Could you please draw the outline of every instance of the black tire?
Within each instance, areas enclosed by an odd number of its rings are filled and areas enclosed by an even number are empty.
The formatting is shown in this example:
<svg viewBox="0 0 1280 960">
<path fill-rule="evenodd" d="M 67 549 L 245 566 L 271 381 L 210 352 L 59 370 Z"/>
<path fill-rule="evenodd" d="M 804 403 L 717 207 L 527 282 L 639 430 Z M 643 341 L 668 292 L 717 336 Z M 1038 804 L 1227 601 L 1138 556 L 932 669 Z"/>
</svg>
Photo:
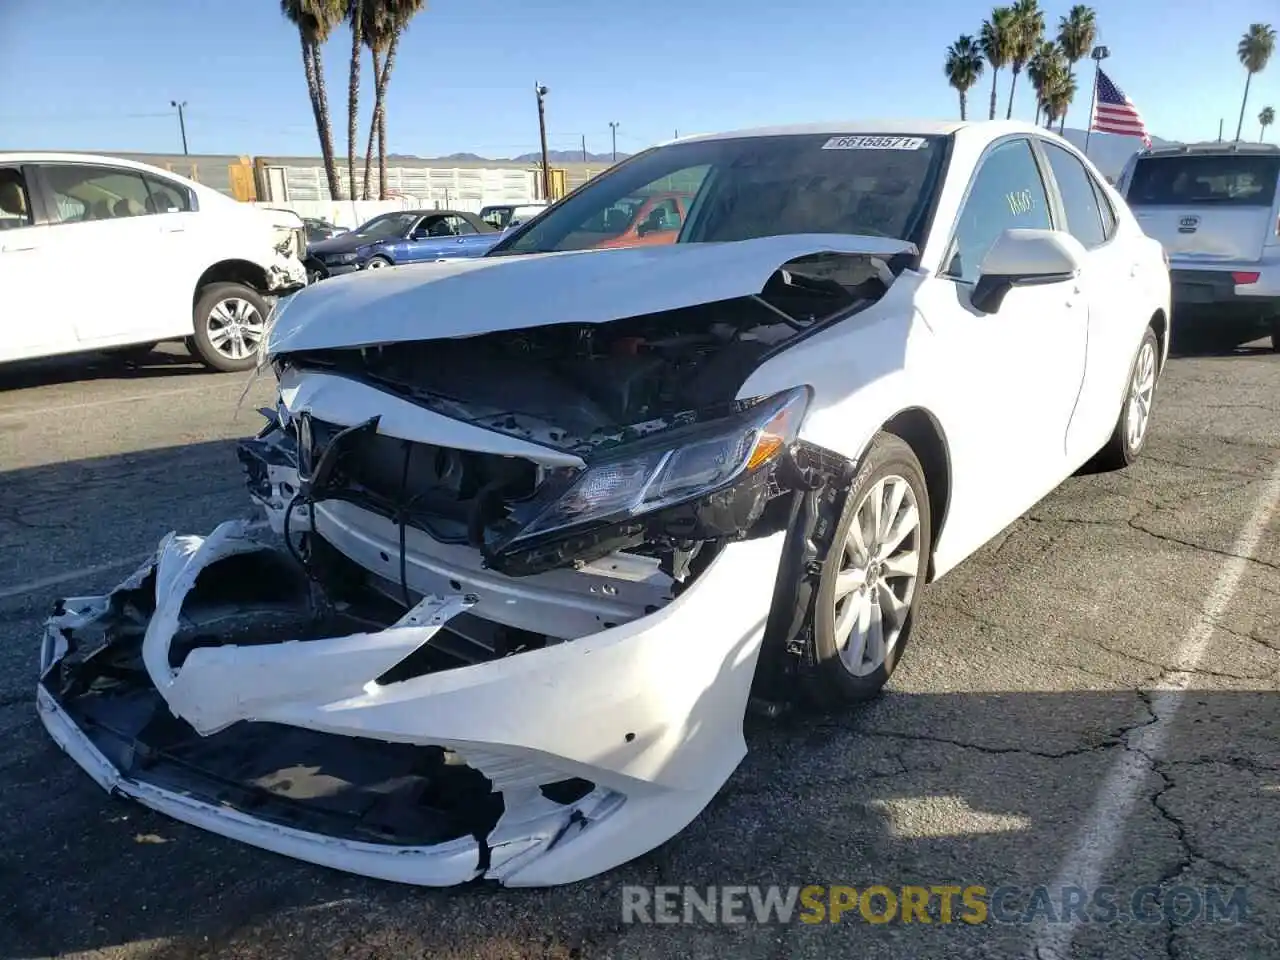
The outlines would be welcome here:
<svg viewBox="0 0 1280 960">
<path fill-rule="evenodd" d="M 1150 434 L 1150 419 L 1154 412 L 1154 406 L 1160 371 L 1160 351 L 1158 339 L 1153 329 L 1148 327 L 1130 365 L 1125 391 L 1117 421 L 1111 437 L 1094 458 L 1095 465 L 1102 470 L 1121 470 L 1133 463 L 1140 455 Z M 1129 427 L 1132 405 L 1130 401 L 1133 382 L 1139 360 L 1148 346 L 1154 352 L 1155 378 L 1152 388 L 1147 422 L 1135 444 L 1131 441 Z"/>
<path fill-rule="evenodd" d="M 1272 352 L 1280 353 L 1280 317 L 1271 318 L 1270 325 L 1270 340 Z"/>
<path fill-rule="evenodd" d="M 909 445 L 896 435 L 881 432 L 876 436 L 854 479 L 830 550 L 822 565 L 813 614 L 813 665 L 806 689 L 809 701 L 823 708 L 868 700 L 878 695 L 894 671 L 910 638 L 920 597 L 925 585 L 932 549 L 931 513 L 927 485 L 920 462 Z M 879 481 L 894 476 L 905 479 L 914 497 L 919 518 L 918 531 L 914 534 L 917 563 L 914 585 L 897 640 L 879 667 L 864 676 L 854 674 L 842 660 L 836 633 L 836 593 L 837 579 L 844 561 L 845 545 L 859 509 L 870 491 Z"/>
<path fill-rule="evenodd" d="M 365 265 L 364 270 L 379 269 L 394 266 L 394 263 L 387 257 L 378 255 L 371 258 Z"/>
<path fill-rule="evenodd" d="M 239 300 L 248 303 L 257 313 L 264 325 L 270 309 L 262 295 L 247 285 L 234 282 L 215 282 L 202 289 L 194 307 L 194 332 L 187 344 L 197 358 L 211 369 L 222 372 L 241 372 L 254 368 L 259 360 L 256 348 L 245 357 L 236 358 L 220 351 L 211 340 L 211 323 L 219 323 L 212 315 L 215 308 L 229 300 Z"/>
</svg>

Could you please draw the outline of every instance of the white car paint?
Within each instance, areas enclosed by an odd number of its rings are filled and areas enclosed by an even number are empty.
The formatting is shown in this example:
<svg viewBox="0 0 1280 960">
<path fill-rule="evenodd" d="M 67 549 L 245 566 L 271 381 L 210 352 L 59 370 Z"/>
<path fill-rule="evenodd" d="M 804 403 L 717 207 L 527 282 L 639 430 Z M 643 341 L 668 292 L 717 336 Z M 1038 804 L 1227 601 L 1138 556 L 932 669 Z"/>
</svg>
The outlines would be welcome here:
<svg viewBox="0 0 1280 960">
<path fill-rule="evenodd" d="M 0 363 L 66 353 L 186 337 L 193 333 L 193 304 L 203 277 L 232 262 L 252 264 L 263 274 L 259 293 L 272 294 L 295 289 L 307 281 L 297 248 L 283 253 L 277 248 L 302 229 L 301 219 L 287 212 L 260 210 L 174 173 L 142 163 L 108 156 L 43 152 L 37 153 L 0 153 L 0 169 L 84 165 L 145 174 L 165 184 L 176 195 L 183 190 L 194 198 L 193 209 L 75 222 L 50 221 L 0 230 L 0 284 L 10 304 L 19 304 L 27 321 L 5 325 L 0 332 Z M 35 182 L 27 184 L 29 207 L 38 211 L 30 196 Z"/>
<path fill-rule="evenodd" d="M 403 575 L 429 618 L 463 610 L 500 624 L 539 631 L 565 642 L 385 685 L 372 683 L 385 663 L 425 640 L 438 625 L 397 626 L 375 634 L 255 647 L 230 644 L 193 651 L 176 671 L 167 656 L 183 598 L 204 565 L 251 544 L 240 527 L 222 526 L 208 538 L 169 538 L 159 550 L 158 606 L 144 641 L 148 674 L 172 711 L 206 733 L 240 720 L 272 722 L 349 736 L 444 747 L 490 778 L 506 809 L 486 841 L 489 876 L 511 885 L 563 884 L 607 870 L 673 837 L 713 797 L 746 753 L 741 724 L 779 572 L 784 533 L 733 542 L 678 596 L 670 579 L 631 555 L 514 579 L 487 568 L 474 547 L 444 544 L 354 504 L 335 499 L 293 517 L 292 532 L 310 526 L 347 559 L 389 580 Z M 943 575 L 1072 473 L 1110 435 L 1125 396 L 1131 362 L 1152 318 L 1169 316 L 1169 288 L 1161 254 L 1108 187 L 1118 226 L 1108 244 L 1089 252 L 1067 234 L 1014 236 L 989 253 L 984 272 L 1070 266 L 1066 279 L 1013 288 L 995 313 L 974 308 L 972 285 L 944 277 L 941 268 L 973 173 L 989 147 L 1008 137 L 1039 137 L 1075 148 L 1031 125 L 998 122 L 944 125 L 954 137 L 950 166 L 917 266 L 904 270 L 875 304 L 776 353 L 745 379 L 738 398 L 768 396 L 805 384 L 812 392 L 798 438 L 857 463 L 878 431 L 903 410 L 922 410 L 938 424 L 946 445 L 952 491 L 934 553 L 934 577 Z M 834 251 L 892 257 L 910 245 L 865 237 L 791 236 L 726 243 L 486 259 L 339 278 L 298 294 L 281 311 L 269 339 L 269 353 L 454 337 L 561 322 L 594 323 L 757 292 L 782 264 L 811 252 Z M 120 776 L 42 688 L 40 715 L 56 740 L 102 784 L 213 831 L 339 869 L 424 885 L 452 884 L 479 874 L 481 860 L 466 842 L 409 851 L 288 831 Z M 308 409 L 353 426 L 377 414 L 380 434 L 552 463 L 552 448 L 488 432 L 421 409 L 339 373 L 310 372 L 281 380 L 281 407 L 289 417 Z M 260 502 L 281 534 L 298 472 L 272 467 L 272 495 Z M 578 776 L 595 787 L 577 802 L 558 804 L 537 793 L 537 784 Z M 933 127 L 908 123 L 805 128 L 797 132 L 926 134 Z M 54 667 L 69 612 L 49 625 L 41 672 Z"/>
</svg>

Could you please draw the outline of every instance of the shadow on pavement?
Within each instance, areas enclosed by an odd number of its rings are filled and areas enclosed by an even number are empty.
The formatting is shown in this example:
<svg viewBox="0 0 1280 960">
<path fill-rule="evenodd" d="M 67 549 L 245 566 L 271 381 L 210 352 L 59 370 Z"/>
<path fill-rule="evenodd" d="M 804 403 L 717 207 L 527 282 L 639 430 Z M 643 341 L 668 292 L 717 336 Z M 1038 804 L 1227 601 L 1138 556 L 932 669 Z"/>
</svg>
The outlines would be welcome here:
<svg viewBox="0 0 1280 960">
<path fill-rule="evenodd" d="M 0 392 L 59 384 L 98 380 L 132 380 L 212 372 L 187 353 L 180 344 L 163 344 L 152 352 L 139 356 L 100 352 L 68 355 L 45 359 L 10 363 L 0 366 Z"/>
</svg>

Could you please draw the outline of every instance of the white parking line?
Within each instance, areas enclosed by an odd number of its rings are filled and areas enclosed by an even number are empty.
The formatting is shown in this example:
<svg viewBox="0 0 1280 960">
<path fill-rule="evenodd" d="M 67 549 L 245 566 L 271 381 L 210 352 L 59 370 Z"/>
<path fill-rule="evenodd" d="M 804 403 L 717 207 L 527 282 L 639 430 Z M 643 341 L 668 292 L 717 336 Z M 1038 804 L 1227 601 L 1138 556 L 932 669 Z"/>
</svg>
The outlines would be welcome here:
<svg viewBox="0 0 1280 960">
<path fill-rule="evenodd" d="M 8 587 L 0 588 L 0 601 L 22 596 L 66 583 L 75 582 L 117 569 L 137 566 L 153 555 L 154 550 L 131 557 L 82 568 Z M 262 529 L 269 526 L 264 520 L 248 524 L 248 530 Z"/>
<path fill-rule="evenodd" d="M 1098 888 L 1101 877 L 1123 838 L 1125 826 L 1139 798 L 1139 793 L 1162 753 L 1187 690 L 1193 679 L 1193 672 L 1205 655 L 1217 621 L 1225 612 L 1280 502 L 1280 465 L 1270 474 L 1249 518 L 1233 546 L 1232 557 L 1222 567 L 1207 596 L 1198 619 L 1177 650 L 1178 672 L 1153 692 L 1150 705 L 1156 721 L 1131 732 L 1125 748 L 1103 783 L 1093 808 L 1057 878 L 1055 890 L 1074 885 L 1088 891 Z M 1030 956 L 1042 960 L 1069 957 L 1071 945 L 1081 921 L 1077 913 L 1068 924 L 1040 924 Z"/>
</svg>

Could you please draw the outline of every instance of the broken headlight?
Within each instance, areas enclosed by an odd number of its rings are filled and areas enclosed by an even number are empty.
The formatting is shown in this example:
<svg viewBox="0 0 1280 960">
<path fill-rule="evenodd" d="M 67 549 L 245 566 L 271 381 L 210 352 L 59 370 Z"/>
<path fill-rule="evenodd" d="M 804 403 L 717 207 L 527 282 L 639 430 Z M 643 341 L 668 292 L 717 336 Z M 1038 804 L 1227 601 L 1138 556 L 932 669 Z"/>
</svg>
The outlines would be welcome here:
<svg viewBox="0 0 1280 960">
<path fill-rule="evenodd" d="M 520 530 L 511 543 L 584 524 L 617 522 L 652 512 L 713 493 L 768 464 L 795 442 L 812 393 L 803 385 L 762 400 L 734 418 L 709 423 L 683 435 L 678 446 L 669 435 L 647 443 L 628 445 L 627 452 L 587 466 L 569 489 Z"/>
</svg>

